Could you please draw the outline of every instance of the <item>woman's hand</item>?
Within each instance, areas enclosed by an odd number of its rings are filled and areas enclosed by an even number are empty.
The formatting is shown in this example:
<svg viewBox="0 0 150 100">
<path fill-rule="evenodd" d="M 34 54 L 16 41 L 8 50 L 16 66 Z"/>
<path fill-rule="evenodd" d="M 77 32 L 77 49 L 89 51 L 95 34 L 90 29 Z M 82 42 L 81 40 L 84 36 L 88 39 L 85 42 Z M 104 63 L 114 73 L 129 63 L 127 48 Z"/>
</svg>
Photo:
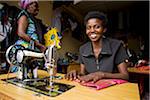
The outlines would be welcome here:
<svg viewBox="0 0 150 100">
<path fill-rule="evenodd" d="M 40 51 L 43 52 L 47 49 L 44 45 L 41 45 L 40 47 Z"/>
<path fill-rule="evenodd" d="M 39 51 L 44 52 L 46 49 L 46 47 L 42 44 L 35 40 L 34 39 L 35 46 L 36 46 L 41 50 Z"/>
<path fill-rule="evenodd" d="M 78 72 L 76 70 L 72 70 L 74 71 L 71 71 L 65 75 L 65 79 L 70 80 L 74 80 L 78 78 L 79 76 Z"/>
<path fill-rule="evenodd" d="M 104 73 L 102 72 L 93 72 L 95 73 L 90 73 L 90 74 L 78 77 L 79 81 L 85 83 L 83 82 L 87 82 L 92 81 L 93 83 L 103 78 L 104 78 Z"/>
</svg>

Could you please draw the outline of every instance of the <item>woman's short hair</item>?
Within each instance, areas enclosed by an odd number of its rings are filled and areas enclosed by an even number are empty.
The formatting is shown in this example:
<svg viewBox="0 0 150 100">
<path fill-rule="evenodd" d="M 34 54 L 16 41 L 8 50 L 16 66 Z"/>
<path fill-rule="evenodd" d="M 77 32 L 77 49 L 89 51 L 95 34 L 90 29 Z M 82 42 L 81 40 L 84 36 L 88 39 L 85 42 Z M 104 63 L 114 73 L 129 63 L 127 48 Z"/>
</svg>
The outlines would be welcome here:
<svg viewBox="0 0 150 100">
<path fill-rule="evenodd" d="M 84 24 L 86 25 L 87 21 L 92 18 L 97 18 L 103 21 L 103 26 L 106 27 L 107 23 L 108 20 L 106 15 L 104 13 L 97 11 L 92 11 L 88 12 L 89 13 L 85 16 L 84 20 Z"/>
</svg>

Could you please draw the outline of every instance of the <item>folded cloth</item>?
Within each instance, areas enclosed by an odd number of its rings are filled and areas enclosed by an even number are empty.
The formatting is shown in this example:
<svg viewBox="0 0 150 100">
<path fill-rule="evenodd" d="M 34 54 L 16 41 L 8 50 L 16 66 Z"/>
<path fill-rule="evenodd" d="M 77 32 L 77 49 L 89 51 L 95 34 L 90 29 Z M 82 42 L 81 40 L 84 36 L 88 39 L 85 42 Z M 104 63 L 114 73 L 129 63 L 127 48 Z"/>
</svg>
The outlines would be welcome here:
<svg viewBox="0 0 150 100">
<path fill-rule="evenodd" d="M 139 70 L 142 71 L 150 70 L 150 66 L 141 66 L 136 68 Z"/>
<path fill-rule="evenodd" d="M 94 89 L 98 90 L 109 87 L 113 85 L 121 84 L 124 83 L 128 82 L 128 81 L 120 79 L 102 79 L 94 83 L 90 81 L 91 82 L 79 83 L 84 86 L 96 88 Z"/>
</svg>

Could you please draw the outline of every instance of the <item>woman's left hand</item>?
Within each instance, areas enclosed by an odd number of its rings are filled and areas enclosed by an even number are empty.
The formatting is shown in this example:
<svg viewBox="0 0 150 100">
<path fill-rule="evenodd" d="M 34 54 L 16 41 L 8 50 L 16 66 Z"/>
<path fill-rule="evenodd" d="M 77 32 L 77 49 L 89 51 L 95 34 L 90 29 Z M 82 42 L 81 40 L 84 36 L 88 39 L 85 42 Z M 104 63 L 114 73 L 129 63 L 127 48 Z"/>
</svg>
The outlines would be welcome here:
<svg viewBox="0 0 150 100">
<path fill-rule="evenodd" d="M 104 78 L 104 73 L 102 72 L 93 72 L 95 73 L 91 73 L 87 75 L 81 76 L 78 78 L 80 82 L 83 82 L 81 83 L 92 81 L 93 83 L 103 78 Z"/>
</svg>

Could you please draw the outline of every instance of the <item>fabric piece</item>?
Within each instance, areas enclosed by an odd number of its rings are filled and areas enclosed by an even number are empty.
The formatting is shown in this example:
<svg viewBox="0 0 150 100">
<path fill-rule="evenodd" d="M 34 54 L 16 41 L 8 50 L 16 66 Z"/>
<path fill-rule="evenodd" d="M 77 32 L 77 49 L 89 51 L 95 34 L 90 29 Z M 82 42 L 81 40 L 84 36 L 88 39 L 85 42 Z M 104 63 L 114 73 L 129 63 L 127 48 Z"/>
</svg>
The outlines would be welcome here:
<svg viewBox="0 0 150 100">
<path fill-rule="evenodd" d="M 136 68 L 140 71 L 143 71 L 150 70 L 150 66 L 140 66 L 142 67 L 138 67 Z"/>
<path fill-rule="evenodd" d="M 94 83 L 92 82 L 80 83 L 81 85 L 94 88 L 94 89 L 98 90 L 109 87 L 115 85 L 124 83 L 128 82 L 128 81 L 120 79 L 102 79 Z"/>
<path fill-rule="evenodd" d="M 52 22 L 51 23 L 52 25 L 50 26 L 55 27 L 57 28 L 60 33 L 61 31 L 61 26 L 62 28 L 61 19 L 62 15 L 61 17 L 61 12 L 62 12 L 60 8 L 56 8 L 53 13 Z"/>
</svg>

